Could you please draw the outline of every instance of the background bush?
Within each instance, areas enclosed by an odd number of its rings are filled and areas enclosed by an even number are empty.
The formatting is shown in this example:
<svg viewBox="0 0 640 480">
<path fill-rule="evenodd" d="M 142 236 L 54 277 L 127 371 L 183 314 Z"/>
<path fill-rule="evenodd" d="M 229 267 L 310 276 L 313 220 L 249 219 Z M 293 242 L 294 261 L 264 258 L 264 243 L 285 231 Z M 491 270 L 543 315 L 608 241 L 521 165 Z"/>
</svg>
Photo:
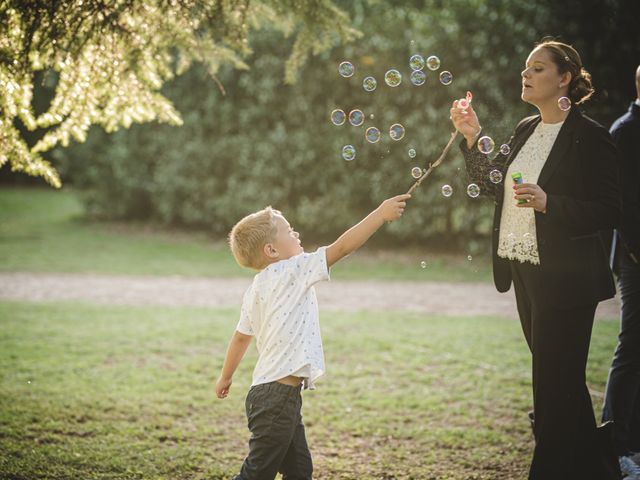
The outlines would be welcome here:
<svg viewBox="0 0 640 480">
<path fill-rule="evenodd" d="M 53 152 L 64 179 L 82 190 L 92 216 L 125 219 L 147 219 L 224 235 L 239 218 L 268 204 L 280 209 L 306 238 L 321 241 L 340 233 L 385 198 L 405 191 L 411 184 L 410 167 L 436 159 L 452 132 L 448 111 L 452 101 L 471 89 L 484 128 L 498 144 L 507 141 L 517 120 L 535 111 L 520 101 L 520 71 L 533 44 L 549 33 L 576 45 L 586 66 L 592 71 L 599 93 L 586 111 L 605 125 L 622 113 L 633 96 L 632 89 L 619 87 L 633 81 L 633 51 L 637 52 L 637 34 L 632 23 L 635 2 L 581 2 L 579 11 L 568 3 L 484 0 L 405 2 L 364 0 L 342 3 L 364 36 L 358 41 L 312 59 L 300 73 L 296 86 L 283 85 L 284 60 L 291 47 L 279 34 L 265 30 L 254 33 L 250 72 L 223 69 L 217 77 L 225 92 L 201 69 L 195 68 L 165 86 L 165 92 L 185 118 L 182 128 L 156 124 L 137 125 L 109 136 L 95 127 L 86 143 Z M 378 238 L 378 242 L 438 242 L 455 247 L 487 239 L 494 205 L 465 196 L 467 180 L 458 146 L 415 194 L 402 222 L 393 223 Z M 417 88 L 409 82 L 408 58 L 414 53 L 438 55 L 442 62 L 439 72 L 427 72 L 427 84 Z M 333 108 L 361 108 L 368 117 L 362 127 L 332 126 L 328 116 Z M 393 66 L 403 72 L 403 84 L 395 90 L 384 85 L 383 73 Z M 406 126 L 407 135 L 400 143 L 389 140 L 387 127 L 397 121 Z M 375 146 L 364 142 L 364 129 L 373 124 L 383 131 L 383 139 Z M 338 76 L 337 65 L 346 58 L 354 63 L 357 72 L 350 80 Z M 354 144 L 358 155 L 352 163 L 341 160 L 340 151 L 344 144 Z M 360 83 L 367 74 L 379 80 L 376 92 L 365 93 Z M 436 74 L 446 69 L 454 74 L 453 84 L 445 87 L 438 82 Z M 452 184 L 455 194 L 447 200 L 440 193 L 441 184 Z M 406 151 L 415 147 L 419 155 L 411 160 Z"/>
</svg>

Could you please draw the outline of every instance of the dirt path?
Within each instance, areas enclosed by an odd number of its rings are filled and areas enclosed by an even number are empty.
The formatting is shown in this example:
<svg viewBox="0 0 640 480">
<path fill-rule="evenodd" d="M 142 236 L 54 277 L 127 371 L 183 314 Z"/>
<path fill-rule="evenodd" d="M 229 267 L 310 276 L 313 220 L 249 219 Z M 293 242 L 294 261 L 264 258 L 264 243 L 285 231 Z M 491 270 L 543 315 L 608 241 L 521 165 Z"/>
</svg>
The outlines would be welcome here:
<svg viewBox="0 0 640 480">
<path fill-rule="evenodd" d="M 251 280 L 247 278 L 203 278 L 105 275 L 45 273 L 0 273 L 0 300 L 49 301 L 79 301 L 102 304 L 222 307 L 239 308 L 243 294 Z M 517 315 L 513 293 L 498 294 L 491 283 L 415 282 L 387 281 L 345 281 L 333 280 L 316 286 L 318 300 L 323 310 L 355 311 L 360 310 L 390 310 L 422 312 L 428 314 L 456 316 L 492 315 L 516 319 Z M 619 302 L 617 298 L 599 304 L 597 318 L 617 319 L 619 314 Z"/>
</svg>

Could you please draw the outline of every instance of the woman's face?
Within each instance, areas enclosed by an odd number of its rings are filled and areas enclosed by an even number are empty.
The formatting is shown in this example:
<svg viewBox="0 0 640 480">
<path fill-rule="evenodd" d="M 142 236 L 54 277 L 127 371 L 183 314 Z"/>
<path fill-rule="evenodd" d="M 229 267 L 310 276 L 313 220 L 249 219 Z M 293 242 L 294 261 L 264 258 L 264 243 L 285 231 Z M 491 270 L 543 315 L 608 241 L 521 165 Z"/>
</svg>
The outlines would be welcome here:
<svg viewBox="0 0 640 480">
<path fill-rule="evenodd" d="M 543 47 L 538 47 L 531 52 L 526 62 L 525 69 L 521 72 L 522 80 L 522 92 L 521 96 L 522 100 L 536 106 L 542 105 L 551 101 L 555 102 L 559 97 L 567 95 L 568 85 L 571 76 L 570 73 L 560 74 L 556 65 L 552 60 L 551 55 L 547 49 Z"/>
</svg>

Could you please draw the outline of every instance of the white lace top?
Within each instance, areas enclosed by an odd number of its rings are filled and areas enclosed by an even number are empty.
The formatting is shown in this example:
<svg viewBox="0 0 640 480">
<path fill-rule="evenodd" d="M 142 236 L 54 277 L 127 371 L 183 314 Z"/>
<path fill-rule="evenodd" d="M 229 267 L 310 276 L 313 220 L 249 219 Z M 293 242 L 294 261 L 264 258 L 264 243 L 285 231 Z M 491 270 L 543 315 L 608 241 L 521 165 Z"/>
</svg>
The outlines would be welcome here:
<svg viewBox="0 0 640 480">
<path fill-rule="evenodd" d="M 547 159 L 563 123 L 547 124 L 540 122 L 525 143 L 508 169 L 505 179 L 504 194 L 497 255 L 503 258 L 536 264 L 540 264 L 536 235 L 535 214 L 533 208 L 520 208 L 516 206 L 517 202 L 513 197 L 514 191 L 512 187 L 511 173 L 520 172 L 524 183 L 537 183 L 541 171 Z"/>
</svg>

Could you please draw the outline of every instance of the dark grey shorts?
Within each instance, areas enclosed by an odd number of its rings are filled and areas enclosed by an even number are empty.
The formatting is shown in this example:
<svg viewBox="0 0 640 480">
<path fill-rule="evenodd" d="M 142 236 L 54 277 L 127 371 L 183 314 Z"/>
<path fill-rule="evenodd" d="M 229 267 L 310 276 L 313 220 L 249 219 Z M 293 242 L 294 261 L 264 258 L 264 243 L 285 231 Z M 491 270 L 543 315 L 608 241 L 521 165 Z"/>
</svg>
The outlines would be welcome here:
<svg viewBox="0 0 640 480">
<path fill-rule="evenodd" d="M 302 403 L 301 388 L 289 386 L 275 382 L 264 384 L 251 387 L 246 399 L 246 411 L 251 437 L 249 443 L 249 453 L 242 465 L 240 474 L 234 480 L 273 480 L 279 471 L 285 480 L 311 480 L 313 471 L 311 455 L 307 444 L 301 412 Z"/>
</svg>

